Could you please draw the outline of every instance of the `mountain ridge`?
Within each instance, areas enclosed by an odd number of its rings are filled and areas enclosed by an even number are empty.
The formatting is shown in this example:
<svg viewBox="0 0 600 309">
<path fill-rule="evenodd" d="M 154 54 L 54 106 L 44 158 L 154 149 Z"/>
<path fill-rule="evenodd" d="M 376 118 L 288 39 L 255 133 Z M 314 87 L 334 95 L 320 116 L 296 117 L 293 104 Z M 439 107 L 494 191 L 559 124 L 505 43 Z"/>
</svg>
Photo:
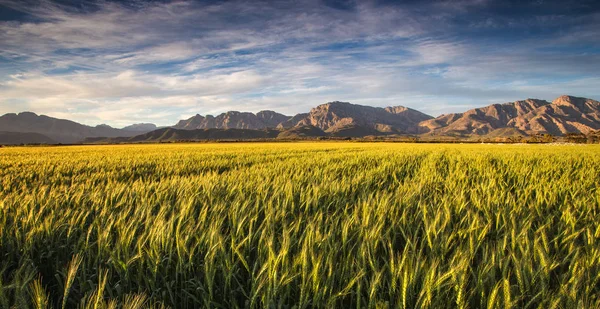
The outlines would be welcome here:
<svg viewBox="0 0 600 309">
<path fill-rule="evenodd" d="M 311 125 L 319 128 L 327 132 L 334 133 L 349 127 L 361 127 L 386 134 L 395 133 L 406 134 L 417 133 L 415 125 L 421 121 L 433 118 L 433 117 L 412 109 L 402 106 L 392 106 L 384 108 L 353 104 L 346 102 L 335 101 L 320 105 L 312 109 L 307 116 L 300 120 L 296 125 Z"/>
<path fill-rule="evenodd" d="M 159 140 L 186 140 L 268 138 L 313 138 L 330 137 L 339 138 L 377 136 L 448 136 L 453 137 L 526 135 L 547 134 L 560 136 L 572 133 L 586 134 L 600 130 L 600 102 L 592 99 L 563 95 L 550 102 L 533 98 L 475 108 L 459 113 L 444 114 L 434 118 L 417 110 L 402 106 L 375 107 L 336 101 L 318 105 L 308 112 L 289 116 L 266 109 L 257 113 L 230 111 L 215 116 L 198 114 L 169 127 L 158 128 L 154 124 L 146 123 L 135 124 L 119 129 L 104 125 L 92 127 L 69 120 L 54 118 L 29 112 L 6 114 L 0 117 L 0 131 L 5 132 L 41 134 L 48 138 L 30 135 L 33 140 L 63 143 L 74 143 L 83 141 L 116 140 L 144 141 Z M 17 136 L 12 134 L 11 141 Z M 146 134 L 146 137 L 137 137 Z"/>
<path fill-rule="evenodd" d="M 199 129 L 208 129 L 212 128 L 221 129 L 257 129 L 275 128 L 278 124 L 291 118 L 291 116 L 287 116 L 270 110 L 264 110 L 255 114 L 249 112 L 229 111 L 216 116 L 208 115 L 204 116 L 197 114 L 187 119 L 181 120 L 171 128 L 180 129 L 192 130 Z"/>
<path fill-rule="evenodd" d="M 6 132 L 23 133 L 35 133 L 43 135 L 59 143 L 77 143 L 89 137 L 104 137 L 133 136 L 138 135 L 140 131 L 132 131 L 117 129 L 107 125 L 98 125 L 94 127 L 78 123 L 70 120 L 55 118 L 44 115 L 38 115 L 32 112 L 23 112 L 19 113 L 10 113 L 0 116 L 0 131 Z"/>
<path fill-rule="evenodd" d="M 0 145 L 8 145 L 31 144 L 57 144 L 56 141 L 42 134 L 38 133 L 16 132 L 4 132 L 0 131 Z"/>
<path fill-rule="evenodd" d="M 513 128 L 530 135 L 539 134 L 564 135 L 570 133 L 580 133 L 585 134 L 600 129 L 600 102 L 590 99 L 579 97 L 564 95 L 550 102 L 544 100 L 530 99 L 500 104 L 494 104 L 478 108 L 471 109 L 462 113 L 455 113 L 444 115 L 419 123 L 419 133 L 431 135 L 454 135 L 458 136 L 479 135 L 484 135 L 501 128 Z"/>
</svg>

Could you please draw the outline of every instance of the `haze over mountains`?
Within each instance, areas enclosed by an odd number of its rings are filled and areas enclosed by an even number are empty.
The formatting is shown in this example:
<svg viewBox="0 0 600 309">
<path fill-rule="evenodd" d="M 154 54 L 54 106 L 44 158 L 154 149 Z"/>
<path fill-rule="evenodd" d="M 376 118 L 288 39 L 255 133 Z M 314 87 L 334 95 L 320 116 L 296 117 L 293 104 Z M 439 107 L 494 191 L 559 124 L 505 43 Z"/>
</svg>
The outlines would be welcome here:
<svg viewBox="0 0 600 309">
<path fill-rule="evenodd" d="M 319 105 L 308 112 L 290 116 L 271 111 L 263 111 L 255 113 L 231 111 L 215 116 L 198 114 L 167 128 L 158 128 L 153 124 L 146 123 L 133 125 L 120 129 L 104 125 L 93 127 L 80 124 L 72 121 L 37 115 L 33 113 L 7 114 L 0 117 L 0 144 L 43 143 L 112 142 L 144 142 L 177 140 L 252 139 L 285 138 L 350 137 L 362 137 L 376 135 L 415 135 L 464 137 L 485 135 L 490 136 L 549 134 L 558 136 L 570 133 L 589 133 L 600 129 L 600 102 L 591 99 L 568 96 L 562 96 L 551 102 L 534 99 L 491 105 L 462 112 L 444 115 L 435 118 L 413 109 L 397 106 L 383 108 L 358 105 L 338 101 Z"/>
</svg>

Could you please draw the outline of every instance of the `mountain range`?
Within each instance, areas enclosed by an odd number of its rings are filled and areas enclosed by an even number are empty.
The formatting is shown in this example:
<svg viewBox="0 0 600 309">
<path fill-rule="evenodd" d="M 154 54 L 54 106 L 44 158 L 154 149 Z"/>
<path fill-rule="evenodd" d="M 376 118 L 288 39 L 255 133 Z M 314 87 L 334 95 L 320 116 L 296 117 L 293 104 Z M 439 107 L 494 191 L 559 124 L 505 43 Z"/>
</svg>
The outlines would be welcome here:
<svg viewBox="0 0 600 309">
<path fill-rule="evenodd" d="M 571 133 L 587 134 L 600 129 L 600 102 L 590 99 L 564 95 L 550 102 L 544 100 L 530 99 L 472 109 L 461 113 L 454 113 L 434 117 L 404 106 L 378 107 L 365 106 L 336 101 L 320 105 L 305 113 L 289 116 L 272 111 L 261 111 L 257 113 L 231 111 L 214 116 L 210 115 L 203 116 L 198 114 L 188 119 L 181 120 L 174 126 L 159 128 L 149 123 L 134 124 L 120 129 L 104 125 L 92 127 L 66 120 L 25 112 L 0 116 L 0 144 L 107 142 L 143 142 L 185 140 L 226 140 L 282 138 L 286 139 L 332 137 L 399 136 L 449 136 L 458 137 L 487 136 L 500 136 L 548 134 L 559 136 Z"/>
<path fill-rule="evenodd" d="M 495 104 L 481 108 L 472 109 L 463 113 L 455 113 L 441 116 L 419 123 L 419 133 L 426 133 L 438 135 L 456 135 L 460 136 L 471 135 L 487 135 L 495 130 L 509 128 L 523 135 L 540 134 L 563 135 L 569 133 L 581 133 L 586 134 L 592 131 L 600 129 L 600 103 L 594 100 L 564 95 L 551 102 L 542 100 L 530 99 L 502 104 Z"/>
<path fill-rule="evenodd" d="M 89 137 L 113 137 L 134 136 L 140 134 L 140 131 L 134 128 L 130 129 L 125 128 L 121 129 L 114 128 L 107 125 L 98 125 L 94 127 L 80 124 L 73 121 L 40 115 L 30 112 L 24 112 L 17 114 L 11 113 L 0 116 L 0 132 L 12 132 L 12 141 L 21 139 L 21 143 L 37 143 L 37 139 L 32 142 L 30 133 L 35 133 L 43 136 L 58 143 L 78 143 Z M 4 139 L 0 139 L 0 144 L 13 144 Z M 153 129 L 157 128 L 153 124 Z M 21 133 L 21 136 L 16 136 Z"/>
<path fill-rule="evenodd" d="M 203 116 L 198 114 L 186 120 L 179 121 L 173 128 L 178 129 L 190 130 L 201 129 L 251 129 L 256 130 L 268 128 L 275 128 L 281 123 L 292 118 L 272 111 L 261 111 L 256 114 L 248 112 L 228 111 L 230 112 L 223 113 L 215 117 L 211 115 Z"/>
</svg>

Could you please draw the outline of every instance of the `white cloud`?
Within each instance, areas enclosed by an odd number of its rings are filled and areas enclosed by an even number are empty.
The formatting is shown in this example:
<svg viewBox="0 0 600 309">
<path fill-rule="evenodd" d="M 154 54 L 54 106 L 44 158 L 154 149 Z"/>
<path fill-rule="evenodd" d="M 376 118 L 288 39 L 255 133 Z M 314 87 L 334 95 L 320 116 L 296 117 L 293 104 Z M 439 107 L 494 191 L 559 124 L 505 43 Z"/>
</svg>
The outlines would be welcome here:
<svg viewBox="0 0 600 309">
<path fill-rule="evenodd" d="M 166 3 L 143 3 L 136 7 L 101 1 L 87 8 L 66 7 L 46 1 L 31 3 L 5 0 L 5 4 L 32 17 L 22 21 L 0 22 L 0 56 L 9 64 L 0 68 L 0 101 L 0 112 L 31 110 L 91 123 L 125 124 L 151 119 L 160 124 L 171 124 L 184 115 L 217 113 L 232 109 L 251 111 L 271 109 L 288 114 L 303 112 L 318 104 L 335 99 L 378 106 L 404 105 L 433 113 L 441 113 L 459 108 L 545 95 L 559 91 L 579 95 L 599 95 L 595 77 L 600 69 L 598 52 L 552 52 L 552 48 L 583 42 L 593 43 L 597 30 L 598 13 L 587 17 L 591 20 L 578 19 L 574 39 L 563 33 L 554 41 L 543 38 L 534 38 L 506 44 L 464 39 L 451 19 L 489 5 L 489 1 L 466 0 L 458 2 L 426 4 L 416 11 L 409 5 L 377 5 L 373 2 L 360 1 L 352 10 L 336 10 L 309 1 L 297 4 L 235 1 L 206 4 L 190 1 Z"/>
</svg>

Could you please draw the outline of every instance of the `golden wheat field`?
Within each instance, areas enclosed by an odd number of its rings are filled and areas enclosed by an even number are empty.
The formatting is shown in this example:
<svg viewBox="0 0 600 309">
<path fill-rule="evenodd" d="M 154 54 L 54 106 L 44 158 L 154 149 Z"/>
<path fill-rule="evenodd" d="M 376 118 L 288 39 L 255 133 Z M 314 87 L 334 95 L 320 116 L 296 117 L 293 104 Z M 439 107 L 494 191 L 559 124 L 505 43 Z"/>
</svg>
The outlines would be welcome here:
<svg viewBox="0 0 600 309">
<path fill-rule="evenodd" d="M 304 143 L 251 143 L 175 144 L 0 148 L 0 308 L 384 308 L 589 308 L 600 307 L 600 146 L 395 144 L 391 143 L 310 142 Z"/>
</svg>

